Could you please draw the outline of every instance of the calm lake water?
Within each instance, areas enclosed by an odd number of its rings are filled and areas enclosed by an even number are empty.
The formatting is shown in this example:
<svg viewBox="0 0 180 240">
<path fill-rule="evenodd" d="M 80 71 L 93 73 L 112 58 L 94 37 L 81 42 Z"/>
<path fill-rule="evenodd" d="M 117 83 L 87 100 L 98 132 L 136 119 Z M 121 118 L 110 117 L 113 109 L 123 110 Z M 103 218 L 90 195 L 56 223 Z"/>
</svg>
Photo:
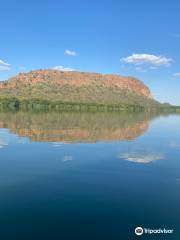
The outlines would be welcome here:
<svg viewBox="0 0 180 240">
<path fill-rule="evenodd" d="M 43 113 L 39 114 L 21 113 L 0 113 L 0 239 L 5 240 L 41 240 L 60 240 L 98 240 L 165 239 L 180 239 L 180 115 L 159 116 L 146 114 L 138 114 L 70 113 Z M 134 230 L 137 226 L 154 229 L 165 228 L 174 230 L 173 234 L 160 234 L 136 236 Z"/>
</svg>

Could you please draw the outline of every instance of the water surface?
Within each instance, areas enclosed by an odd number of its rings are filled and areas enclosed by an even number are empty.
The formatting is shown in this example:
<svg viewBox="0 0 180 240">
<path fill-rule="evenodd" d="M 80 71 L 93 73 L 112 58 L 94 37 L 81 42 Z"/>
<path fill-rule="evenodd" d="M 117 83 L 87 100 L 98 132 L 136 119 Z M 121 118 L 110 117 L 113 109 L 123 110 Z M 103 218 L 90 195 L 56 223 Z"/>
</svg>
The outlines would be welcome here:
<svg viewBox="0 0 180 240">
<path fill-rule="evenodd" d="M 180 239 L 180 115 L 170 115 L 158 116 L 154 114 L 139 114 L 71 113 L 0 113 L 0 234 L 2 240 L 55 239 L 69 240 L 94 239 L 116 239 Z M 174 235 L 159 235 L 136 237 L 134 231 L 136 226 L 151 228 L 164 228 L 174 229 Z"/>
</svg>

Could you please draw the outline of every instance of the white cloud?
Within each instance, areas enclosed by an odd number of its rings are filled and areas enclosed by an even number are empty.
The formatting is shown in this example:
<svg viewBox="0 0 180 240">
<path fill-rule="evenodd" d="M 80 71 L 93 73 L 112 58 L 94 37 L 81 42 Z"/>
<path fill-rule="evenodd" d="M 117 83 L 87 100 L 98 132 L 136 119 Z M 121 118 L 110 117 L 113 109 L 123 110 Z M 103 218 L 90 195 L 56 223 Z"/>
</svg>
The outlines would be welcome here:
<svg viewBox="0 0 180 240">
<path fill-rule="evenodd" d="M 124 153 L 119 157 L 121 158 L 128 161 L 138 163 L 148 163 L 153 161 L 158 160 L 164 159 L 164 155 L 163 154 L 155 153 L 145 153 L 134 152 L 130 153 Z"/>
<path fill-rule="evenodd" d="M 180 77 L 180 72 L 176 72 L 178 73 L 174 73 L 173 76 L 174 77 Z"/>
<path fill-rule="evenodd" d="M 3 71 L 10 70 L 10 64 L 7 63 L 1 60 L 0 61 L 0 71 Z"/>
<path fill-rule="evenodd" d="M 75 51 L 69 50 L 65 50 L 64 54 L 70 56 L 77 56 L 77 53 Z"/>
<path fill-rule="evenodd" d="M 143 64 L 155 66 L 159 67 L 160 66 L 169 66 L 172 61 L 172 59 L 171 58 L 167 58 L 164 56 L 158 56 L 150 54 L 133 54 L 125 58 L 122 58 L 121 61 L 128 64 L 141 65 Z"/>
<path fill-rule="evenodd" d="M 59 65 L 61 66 L 56 66 L 52 68 L 53 70 L 64 71 L 74 71 L 76 70 L 68 67 L 66 67 Z"/>
</svg>

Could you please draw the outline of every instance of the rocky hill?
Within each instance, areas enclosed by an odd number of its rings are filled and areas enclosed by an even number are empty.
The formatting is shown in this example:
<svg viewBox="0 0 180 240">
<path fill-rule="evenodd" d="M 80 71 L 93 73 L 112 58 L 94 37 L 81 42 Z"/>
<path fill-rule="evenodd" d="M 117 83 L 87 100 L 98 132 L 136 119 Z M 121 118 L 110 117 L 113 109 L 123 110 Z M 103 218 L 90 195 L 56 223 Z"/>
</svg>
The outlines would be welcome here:
<svg viewBox="0 0 180 240">
<path fill-rule="evenodd" d="M 151 93 L 148 87 L 144 85 L 142 81 L 132 77 L 122 77 L 122 76 L 106 74 L 106 75 L 95 73 L 79 72 L 75 71 L 71 72 L 66 72 L 54 70 L 37 70 L 26 73 L 21 73 L 14 77 L 8 80 L 0 82 L 0 97 L 14 97 L 26 99 L 40 99 L 54 101 L 72 102 L 81 103 L 117 104 L 123 103 L 128 104 L 138 104 L 142 105 L 151 104 L 156 104 L 152 97 Z"/>
</svg>

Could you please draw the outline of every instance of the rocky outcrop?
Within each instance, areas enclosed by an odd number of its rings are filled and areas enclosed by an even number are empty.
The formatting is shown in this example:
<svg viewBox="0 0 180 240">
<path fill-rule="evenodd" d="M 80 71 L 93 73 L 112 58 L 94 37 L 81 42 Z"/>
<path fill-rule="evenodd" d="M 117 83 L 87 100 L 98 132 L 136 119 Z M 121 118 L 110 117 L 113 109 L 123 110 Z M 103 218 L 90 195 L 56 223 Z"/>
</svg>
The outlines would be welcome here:
<svg viewBox="0 0 180 240">
<path fill-rule="evenodd" d="M 103 74 L 83 72 L 79 72 L 75 71 L 71 72 L 66 72 L 54 70 L 35 70 L 37 71 L 32 71 L 28 73 L 21 73 L 14 77 L 6 81 L 0 82 L 0 92 L 4 89 L 13 89 L 20 88 L 24 86 L 30 86 L 28 85 L 35 86 L 39 83 L 43 83 L 47 84 L 49 83 L 54 85 L 54 87 L 59 86 L 69 85 L 72 87 L 79 87 L 83 86 L 88 87 L 102 87 L 107 89 L 112 88 L 129 91 L 137 95 L 142 96 L 149 99 L 152 98 L 151 92 L 147 86 L 145 86 L 143 82 L 133 77 L 125 77 L 117 75 L 107 74 Z"/>
</svg>

